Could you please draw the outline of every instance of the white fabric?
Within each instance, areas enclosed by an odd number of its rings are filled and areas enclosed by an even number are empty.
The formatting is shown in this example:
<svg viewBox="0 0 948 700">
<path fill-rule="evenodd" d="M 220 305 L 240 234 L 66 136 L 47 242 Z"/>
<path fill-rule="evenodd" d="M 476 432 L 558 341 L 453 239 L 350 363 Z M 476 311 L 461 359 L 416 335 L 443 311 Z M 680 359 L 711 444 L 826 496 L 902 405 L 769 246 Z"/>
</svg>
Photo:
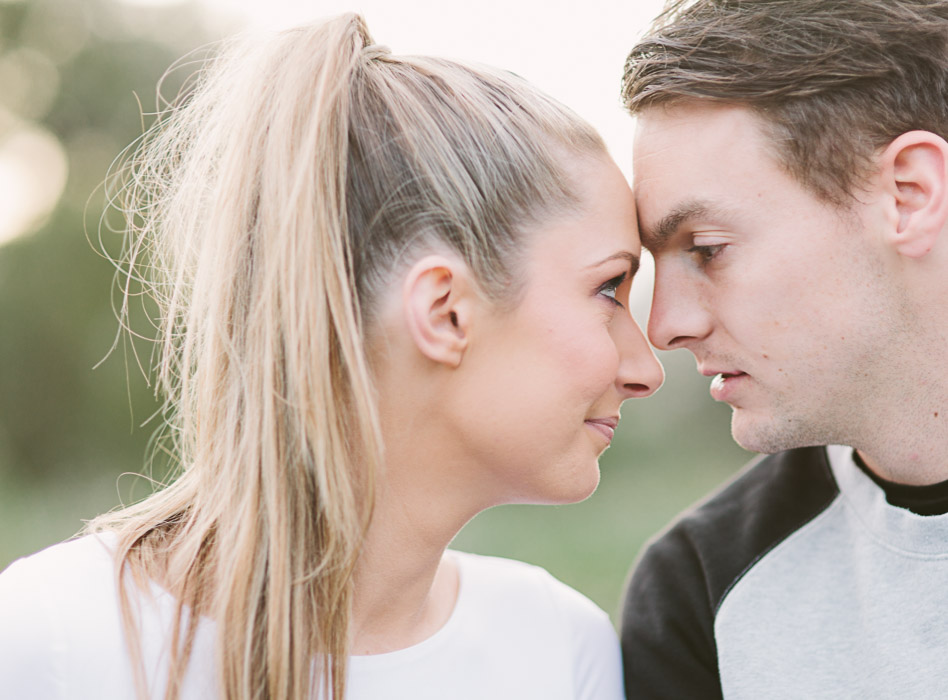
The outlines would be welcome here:
<svg viewBox="0 0 948 700">
<path fill-rule="evenodd" d="M 456 607 L 447 623 L 433 636 L 415 646 L 387 654 L 351 657 L 347 700 L 425 699 L 480 700 L 557 700 L 562 699 L 617 700 L 623 697 L 619 647 L 608 617 L 589 600 L 539 568 L 510 560 L 453 552 L 459 564 L 460 588 Z M 58 698 L 108 700 L 134 698 L 134 685 L 120 620 L 112 560 L 107 540 L 89 536 L 55 546 L 13 564 L 0 575 L 0 694 L 4 698 L 38 700 Z M 135 601 L 143 630 L 143 653 L 153 697 L 162 698 L 167 664 L 165 642 L 170 632 L 176 601 L 154 585 L 151 596 L 141 596 Z M 183 700 L 215 698 L 213 662 L 214 624 L 202 619 L 182 693 Z"/>
<path fill-rule="evenodd" d="M 714 623 L 722 688 L 728 700 L 753 699 L 942 698 L 948 696 L 948 616 L 948 515 L 921 516 L 888 503 L 882 490 L 852 461 L 852 448 L 833 446 L 827 448 L 831 470 L 841 492 L 831 505 L 759 559 L 734 586 L 721 605 Z"/>
</svg>

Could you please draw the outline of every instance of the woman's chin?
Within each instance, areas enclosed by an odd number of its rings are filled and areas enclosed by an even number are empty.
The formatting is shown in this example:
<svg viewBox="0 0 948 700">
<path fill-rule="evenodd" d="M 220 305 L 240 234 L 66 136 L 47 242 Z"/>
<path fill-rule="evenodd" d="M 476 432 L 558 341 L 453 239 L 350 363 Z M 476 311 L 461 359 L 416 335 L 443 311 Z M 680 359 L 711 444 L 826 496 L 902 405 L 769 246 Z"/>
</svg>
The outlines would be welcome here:
<svg viewBox="0 0 948 700">
<path fill-rule="evenodd" d="M 565 505 L 584 501 L 594 493 L 599 485 L 600 475 L 598 460 L 594 460 L 592 464 L 585 465 L 558 484 L 551 484 L 542 497 L 531 502 L 540 504 L 555 505 Z"/>
</svg>

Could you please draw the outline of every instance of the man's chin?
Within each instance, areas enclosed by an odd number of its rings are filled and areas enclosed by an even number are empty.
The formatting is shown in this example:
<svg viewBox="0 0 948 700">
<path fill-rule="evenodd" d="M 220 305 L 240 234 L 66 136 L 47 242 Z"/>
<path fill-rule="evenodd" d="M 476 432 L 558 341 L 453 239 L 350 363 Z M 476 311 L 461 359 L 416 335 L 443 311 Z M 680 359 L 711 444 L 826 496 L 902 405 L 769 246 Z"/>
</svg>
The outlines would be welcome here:
<svg viewBox="0 0 948 700">
<path fill-rule="evenodd" d="M 766 454 L 771 454 L 793 448 L 827 444 L 809 425 L 793 418 L 755 415 L 746 409 L 734 408 L 732 412 L 731 431 L 733 440 L 745 450 Z"/>
</svg>

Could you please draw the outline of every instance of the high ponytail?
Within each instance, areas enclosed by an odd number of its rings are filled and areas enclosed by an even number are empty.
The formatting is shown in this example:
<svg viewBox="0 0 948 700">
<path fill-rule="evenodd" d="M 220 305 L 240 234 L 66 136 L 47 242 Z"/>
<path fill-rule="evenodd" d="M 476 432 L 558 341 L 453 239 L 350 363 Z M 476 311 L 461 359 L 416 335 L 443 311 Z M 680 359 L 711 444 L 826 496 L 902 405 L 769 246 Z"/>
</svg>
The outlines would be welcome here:
<svg viewBox="0 0 948 700">
<path fill-rule="evenodd" d="M 173 483 L 139 503 L 93 521 L 92 529 L 117 532 L 117 571 L 123 615 L 143 697 L 164 681 L 145 677 L 127 572 L 137 581 L 156 580 L 178 600 L 165 699 L 177 698 L 186 674 L 200 616 L 215 622 L 218 693 L 227 699 L 304 698 L 317 691 L 336 700 L 344 698 L 354 571 L 371 514 L 383 447 L 366 343 L 380 296 L 401 267 L 423 246 L 448 245 L 471 266 L 488 297 L 512 300 L 520 234 L 526 226 L 576 203 L 575 188 L 562 166 L 564 154 L 598 154 L 605 150 L 597 134 L 576 116 L 511 74 L 422 57 L 397 57 L 374 45 L 361 18 L 350 13 L 329 22 L 287 31 L 259 43 L 236 43 L 207 65 L 195 82 L 146 134 L 114 178 L 128 224 L 122 279 L 124 323 L 135 282 L 159 304 L 157 387 L 164 396 L 168 440 L 162 447 L 181 463 Z"/>
<path fill-rule="evenodd" d="M 309 694 L 312 663 L 333 697 L 343 697 L 353 570 L 371 509 L 375 467 L 379 461 L 378 424 L 365 357 L 347 233 L 346 200 L 349 82 L 369 41 L 363 21 L 351 14 L 312 30 L 289 31 L 281 41 L 232 48 L 229 60 L 212 63 L 193 92 L 148 134 L 128 168 L 125 195 L 143 223 L 132 230 L 128 268 L 140 270 L 161 308 L 159 379 L 183 474 L 167 488 L 142 503 L 98 521 L 94 527 L 119 529 L 119 560 L 132 566 L 164 556 L 168 586 L 179 601 L 179 620 L 188 608 L 217 621 L 219 687 L 227 698 L 299 698 Z M 198 617 L 193 616 L 170 670 L 167 698 L 176 698 Z"/>
</svg>

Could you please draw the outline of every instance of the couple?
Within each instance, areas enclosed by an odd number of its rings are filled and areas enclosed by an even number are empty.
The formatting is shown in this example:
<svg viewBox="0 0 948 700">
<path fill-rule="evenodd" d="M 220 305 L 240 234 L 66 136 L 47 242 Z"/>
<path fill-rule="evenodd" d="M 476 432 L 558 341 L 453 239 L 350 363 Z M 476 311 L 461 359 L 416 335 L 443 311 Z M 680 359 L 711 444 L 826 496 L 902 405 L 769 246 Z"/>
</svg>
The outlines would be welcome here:
<svg viewBox="0 0 948 700">
<path fill-rule="evenodd" d="M 182 463 L 176 482 L 141 503 L 93 521 L 89 535 L 13 564 L 0 579 L 0 682 L 13 697 L 300 698 L 621 698 L 628 698 L 935 697 L 942 691 L 948 635 L 939 614 L 948 602 L 948 491 L 945 338 L 948 202 L 948 3 L 913 0 L 701 0 L 674 4 L 629 56 L 623 98 L 638 118 L 633 196 L 596 133 L 569 111 L 509 74 L 430 58 L 399 58 L 372 43 L 359 17 L 349 16 L 232 50 L 147 137 L 125 174 L 130 276 L 144 278 L 161 306 L 158 373 L 168 400 L 169 448 Z M 623 400 L 655 392 L 663 372 L 625 307 L 641 253 L 639 235 L 657 263 L 649 337 L 658 348 L 692 350 L 715 398 L 733 406 L 733 435 L 744 447 L 770 453 L 652 542 L 634 569 L 622 613 L 622 662 L 610 621 L 592 603 L 533 566 L 445 550 L 455 533 L 480 510 L 504 502 L 566 503 L 591 494 Z"/>
</svg>

